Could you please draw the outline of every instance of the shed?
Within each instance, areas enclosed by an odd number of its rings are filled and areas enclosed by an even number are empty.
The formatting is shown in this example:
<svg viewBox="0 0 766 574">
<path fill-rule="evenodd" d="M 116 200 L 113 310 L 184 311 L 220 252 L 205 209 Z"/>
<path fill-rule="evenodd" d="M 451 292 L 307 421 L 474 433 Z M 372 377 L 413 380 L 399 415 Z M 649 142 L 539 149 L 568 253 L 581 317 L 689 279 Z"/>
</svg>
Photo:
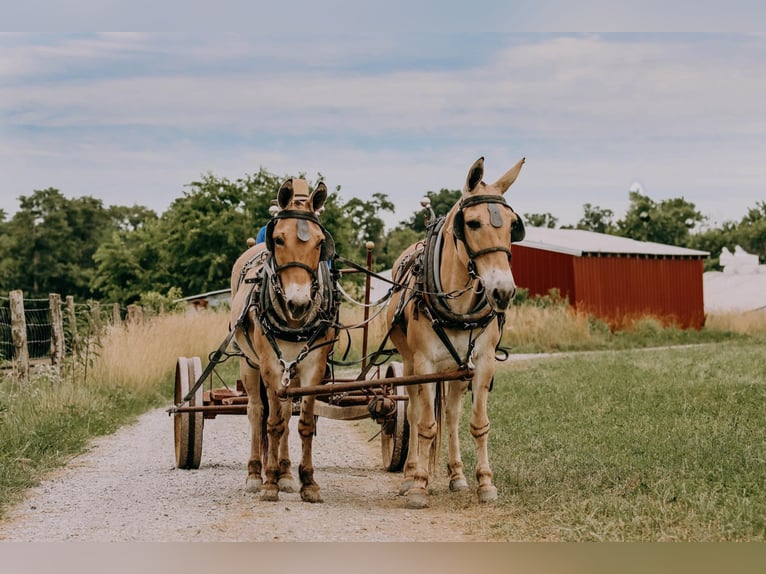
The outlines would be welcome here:
<svg viewBox="0 0 766 574">
<path fill-rule="evenodd" d="M 709 256 L 708 252 L 580 230 L 568 229 L 527 228 L 525 240 L 512 245 L 514 277 L 518 286 L 526 288 L 531 296 L 548 294 L 551 289 L 557 289 L 575 309 L 601 318 L 613 326 L 617 326 L 632 318 L 649 315 L 674 323 L 683 328 L 700 328 L 704 325 L 703 276 L 703 260 Z"/>
<path fill-rule="evenodd" d="M 230 304 L 231 300 L 231 290 L 227 288 L 189 296 L 178 300 L 175 302 L 186 302 L 188 311 L 198 311 L 210 308 L 214 308 L 224 304 Z"/>
</svg>

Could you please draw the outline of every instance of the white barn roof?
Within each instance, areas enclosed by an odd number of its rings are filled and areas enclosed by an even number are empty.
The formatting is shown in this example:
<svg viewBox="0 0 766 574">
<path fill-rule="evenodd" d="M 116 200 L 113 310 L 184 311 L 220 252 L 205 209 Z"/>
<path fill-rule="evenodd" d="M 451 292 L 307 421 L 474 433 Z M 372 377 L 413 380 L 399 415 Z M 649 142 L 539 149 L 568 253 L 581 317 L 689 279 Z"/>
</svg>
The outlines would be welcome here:
<svg viewBox="0 0 766 574">
<path fill-rule="evenodd" d="M 685 257 L 707 257 L 709 252 L 696 250 L 651 242 L 639 241 L 633 239 L 583 230 L 571 229 L 554 229 L 539 227 L 526 227 L 526 238 L 517 245 L 578 256 L 587 255 L 608 255 L 616 254 Z"/>
</svg>

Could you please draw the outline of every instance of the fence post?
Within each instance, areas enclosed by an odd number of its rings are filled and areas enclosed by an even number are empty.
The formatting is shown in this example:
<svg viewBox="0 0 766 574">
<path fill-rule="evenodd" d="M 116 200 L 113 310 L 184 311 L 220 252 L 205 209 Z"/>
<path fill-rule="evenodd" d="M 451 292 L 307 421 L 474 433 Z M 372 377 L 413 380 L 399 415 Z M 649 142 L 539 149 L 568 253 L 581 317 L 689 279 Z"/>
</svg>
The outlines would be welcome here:
<svg viewBox="0 0 766 574">
<path fill-rule="evenodd" d="M 113 325 L 118 328 L 121 324 L 120 304 L 118 303 L 114 303 L 113 306 Z"/>
<path fill-rule="evenodd" d="M 141 306 L 133 304 L 127 306 L 128 315 L 127 320 L 129 324 L 136 324 L 141 322 L 143 315 Z"/>
<path fill-rule="evenodd" d="M 63 322 L 61 304 L 61 298 L 60 294 L 52 293 L 49 296 L 49 301 L 51 321 L 51 361 L 53 366 L 58 370 L 62 367 L 64 360 L 64 339 Z"/>
<path fill-rule="evenodd" d="M 11 320 L 11 330 L 14 349 L 14 359 L 13 364 L 20 380 L 27 381 L 29 373 L 29 356 L 27 344 L 27 340 L 26 323 L 24 309 L 23 294 L 21 290 L 14 290 L 9 293 Z"/>
<path fill-rule="evenodd" d="M 100 302 L 96 301 L 91 301 L 91 322 L 93 335 L 95 339 L 97 345 L 100 345 L 101 337 L 101 331 L 102 327 L 100 313 Z"/>
<path fill-rule="evenodd" d="M 73 296 L 66 296 L 66 308 L 68 320 L 70 328 L 71 338 L 71 352 L 73 357 L 78 357 L 79 353 L 79 341 L 76 316 L 75 312 Z"/>
</svg>

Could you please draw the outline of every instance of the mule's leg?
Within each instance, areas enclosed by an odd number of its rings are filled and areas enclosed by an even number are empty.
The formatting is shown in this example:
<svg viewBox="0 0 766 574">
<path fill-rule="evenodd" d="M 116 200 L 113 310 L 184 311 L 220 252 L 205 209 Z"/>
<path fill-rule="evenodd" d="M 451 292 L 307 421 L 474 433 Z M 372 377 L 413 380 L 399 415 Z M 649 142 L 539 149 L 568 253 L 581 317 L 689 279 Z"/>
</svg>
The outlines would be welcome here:
<svg viewBox="0 0 766 574">
<path fill-rule="evenodd" d="M 410 432 L 416 434 L 416 441 L 417 447 L 414 458 L 414 467 L 412 471 L 412 485 L 407 492 L 406 507 L 411 508 L 424 508 L 428 506 L 427 488 L 429 480 L 429 469 L 431 448 L 437 432 L 437 424 L 434 414 L 435 382 L 414 386 L 414 392 L 410 392 L 411 409 L 417 421 L 410 420 Z"/>
<path fill-rule="evenodd" d="M 399 491 L 399 495 L 405 495 L 414 484 L 414 475 L 417 464 L 418 441 L 417 434 L 413 429 L 416 429 L 419 421 L 419 416 L 416 401 L 414 398 L 416 391 L 416 386 L 407 386 L 406 389 L 409 399 L 406 406 L 406 415 L 410 430 L 408 438 L 408 446 L 407 457 L 403 471 L 403 479 Z"/>
<path fill-rule="evenodd" d="M 494 369 L 476 369 L 473 381 L 473 401 L 470 425 L 470 430 L 476 445 L 476 477 L 478 485 L 477 491 L 479 502 L 486 503 L 495 501 L 497 497 L 497 489 L 492 483 L 493 475 L 489 464 L 488 445 L 488 439 L 490 428 L 490 423 L 487 412 L 487 406 L 490 384 Z"/>
<path fill-rule="evenodd" d="M 291 463 L 289 449 L 289 424 L 292 414 L 292 400 L 282 400 L 280 404 L 283 420 L 286 421 L 284 432 L 281 437 L 279 445 L 279 465 L 278 486 L 280 491 L 287 493 L 292 493 L 296 491 L 297 485 L 291 471 Z"/>
<path fill-rule="evenodd" d="M 270 386 L 267 391 L 269 403 L 269 414 L 267 420 L 268 450 L 266 461 L 265 474 L 265 481 L 262 487 L 261 495 L 261 499 L 265 501 L 277 501 L 279 490 L 278 482 L 279 476 L 279 454 L 280 442 L 285 432 L 289 419 L 285 419 L 283 414 L 282 403 Z"/>
<path fill-rule="evenodd" d="M 260 371 L 250 366 L 245 359 L 240 359 L 240 376 L 247 391 L 248 397 L 247 415 L 250 427 L 251 443 L 250 457 L 248 461 L 248 472 L 245 489 L 249 492 L 259 493 L 263 484 L 262 475 L 262 428 L 264 409 L 260 391 Z"/>
<path fill-rule="evenodd" d="M 468 489 L 468 484 L 464 472 L 459 439 L 459 425 L 462 408 L 463 397 L 468 387 L 468 381 L 449 381 L 447 385 L 447 395 L 445 416 L 448 434 L 448 459 L 449 487 L 451 491 L 460 491 Z"/>
<path fill-rule="evenodd" d="M 323 502 L 320 492 L 320 488 L 314 479 L 313 456 L 312 457 L 313 439 L 316 429 L 316 421 L 314 415 L 314 409 L 315 397 L 308 396 L 303 398 L 298 426 L 302 444 L 302 455 L 301 462 L 299 466 L 299 476 L 301 484 L 300 496 L 302 500 L 306 502 L 317 503 Z"/>
</svg>

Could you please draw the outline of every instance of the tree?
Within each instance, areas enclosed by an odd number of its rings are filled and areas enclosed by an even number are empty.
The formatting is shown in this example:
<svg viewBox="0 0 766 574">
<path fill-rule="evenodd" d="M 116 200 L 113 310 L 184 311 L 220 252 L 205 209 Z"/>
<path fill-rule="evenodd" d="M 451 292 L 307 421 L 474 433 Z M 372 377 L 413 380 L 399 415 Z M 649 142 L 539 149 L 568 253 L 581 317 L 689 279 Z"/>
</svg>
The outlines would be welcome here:
<svg viewBox="0 0 766 574">
<path fill-rule="evenodd" d="M 524 213 L 523 218 L 525 225 L 533 227 L 555 228 L 558 223 L 558 219 L 549 213 L 540 214 L 538 213 Z"/>
<path fill-rule="evenodd" d="M 430 205 L 436 218 L 446 215 L 460 198 L 463 193 L 459 190 L 450 190 L 443 188 L 438 192 L 428 191 L 425 195 L 430 201 Z M 424 235 L 426 230 L 424 215 L 424 210 L 419 210 L 407 220 L 402 221 L 398 227 L 406 227 Z"/>
<path fill-rule="evenodd" d="M 613 211 L 609 209 L 603 209 L 598 206 L 594 206 L 589 203 L 583 204 L 584 216 L 579 220 L 575 227 L 577 229 L 585 230 L 600 233 L 610 234 L 615 232 L 615 226 L 613 222 Z"/>
<path fill-rule="evenodd" d="M 246 207 L 248 189 L 239 182 L 232 182 L 225 178 L 219 179 L 209 173 L 200 180 L 190 183 L 183 197 L 176 199 L 158 221 L 157 232 L 159 259 L 161 268 L 167 271 L 170 281 L 187 295 L 220 289 L 228 284 L 232 266 L 235 260 L 246 248 L 246 239 L 250 236 L 254 237 L 261 223 L 268 221 L 266 216 L 257 221 Z M 163 290 L 155 287 L 155 291 Z"/>
<path fill-rule="evenodd" d="M 698 211 L 693 203 L 688 202 L 682 198 L 673 198 L 656 203 L 650 197 L 643 195 L 637 191 L 632 191 L 628 194 L 630 198 L 630 207 L 624 218 L 617 222 L 616 234 L 638 240 L 656 242 L 670 245 L 687 246 L 690 236 L 690 232 L 699 224 L 703 223 L 706 218 Z"/>
<path fill-rule="evenodd" d="M 748 210 L 748 214 L 742 219 L 735 234 L 737 243 L 744 249 L 750 253 L 758 254 L 760 263 L 766 263 L 766 201 L 759 201 L 755 207 Z"/>
<path fill-rule="evenodd" d="M 374 242 L 376 258 L 383 250 L 383 242 L 384 222 L 377 214 L 383 209 L 394 213 L 395 207 L 385 194 L 373 193 L 373 199 L 366 201 L 356 198 L 350 199 L 344 206 L 346 216 L 350 221 L 354 231 L 353 244 L 348 246 L 350 248 L 347 252 L 365 260 L 367 251 L 365 243 Z"/>
<path fill-rule="evenodd" d="M 1 267 L 8 289 L 21 289 L 31 297 L 47 297 L 48 293 L 55 292 L 85 298 L 90 296 L 89 284 L 95 267 L 92 257 L 101 241 L 111 233 L 112 228 L 110 216 L 101 201 L 88 196 L 68 200 L 55 187 L 42 190 L 35 190 L 32 195 L 19 197 L 20 209 L 6 225 L 7 236 Z"/>
</svg>

